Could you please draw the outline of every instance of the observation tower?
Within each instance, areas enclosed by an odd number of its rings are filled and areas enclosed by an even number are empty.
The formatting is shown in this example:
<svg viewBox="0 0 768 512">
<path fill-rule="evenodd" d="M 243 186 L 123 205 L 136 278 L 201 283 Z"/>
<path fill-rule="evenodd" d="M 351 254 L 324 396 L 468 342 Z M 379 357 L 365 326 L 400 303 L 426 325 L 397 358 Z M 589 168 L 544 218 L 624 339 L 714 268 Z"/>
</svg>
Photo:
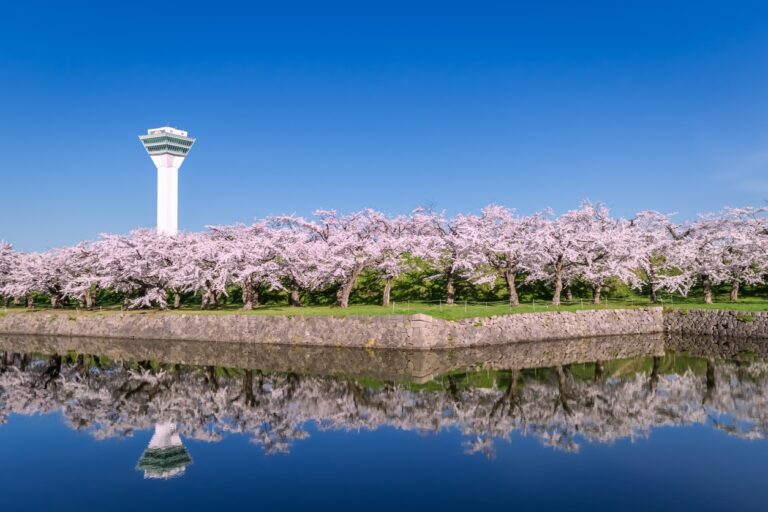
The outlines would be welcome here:
<svg viewBox="0 0 768 512">
<path fill-rule="evenodd" d="M 188 132 L 170 127 L 161 127 L 148 130 L 147 135 L 140 135 L 139 138 L 150 156 L 157 169 L 157 232 L 172 235 L 176 234 L 178 229 L 178 171 L 196 139 L 188 137 Z"/>
</svg>

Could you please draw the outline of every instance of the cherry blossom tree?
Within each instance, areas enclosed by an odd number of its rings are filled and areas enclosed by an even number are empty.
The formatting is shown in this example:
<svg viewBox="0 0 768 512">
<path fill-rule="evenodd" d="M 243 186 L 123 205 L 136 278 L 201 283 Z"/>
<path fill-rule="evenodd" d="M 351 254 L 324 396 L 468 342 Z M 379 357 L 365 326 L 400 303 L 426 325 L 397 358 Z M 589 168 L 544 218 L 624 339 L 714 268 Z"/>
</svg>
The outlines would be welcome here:
<svg viewBox="0 0 768 512">
<path fill-rule="evenodd" d="M 410 253 L 414 242 L 409 226 L 409 218 L 402 216 L 389 219 L 384 219 L 381 225 L 381 231 L 379 235 L 379 258 L 373 265 L 376 271 L 384 279 L 384 287 L 382 297 L 382 306 L 389 306 L 393 281 L 402 273 L 412 268 L 412 264 L 405 259 L 404 255 Z"/>
<path fill-rule="evenodd" d="M 242 291 L 243 299 L 243 309 L 250 310 L 259 305 L 260 290 L 267 286 L 278 289 L 282 288 L 279 278 L 280 268 L 278 261 L 278 250 L 275 244 L 275 238 L 268 225 L 264 221 L 250 226 L 239 225 L 227 226 L 209 226 L 213 242 L 218 240 L 220 249 L 227 257 L 218 257 L 218 264 L 227 267 L 227 273 L 235 284 L 239 285 Z"/>
<path fill-rule="evenodd" d="M 530 269 L 529 280 L 534 281 L 539 280 L 552 283 L 554 287 L 552 304 L 559 307 L 564 283 L 570 284 L 571 280 L 578 278 L 590 285 L 594 303 L 599 303 L 602 289 L 609 278 L 614 277 L 638 286 L 639 280 L 633 270 L 636 264 L 636 238 L 631 223 L 622 219 L 613 219 L 605 205 L 584 202 L 579 209 L 569 211 L 555 218 L 549 210 L 531 219 L 529 242 L 526 249 Z"/>
<path fill-rule="evenodd" d="M 326 276 L 325 282 L 339 284 L 336 302 L 337 307 L 348 308 L 351 291 L 362 271 L 372 267 L 381 259 L 386 246 L 380 242 L 386 230 L 387 220 L 383 213 L 369 209 L 341 216 L 334 210 L 317 210 L 314 215 L 317 220 L 309 220 L 295 216 L 282 217 L 277 219 L 284 224 L 300 228 L 308 233 L 309 242 L 318 242 L 321 249 L 317 251 L 321 258 L 318 262 L 318 269 Z"/>
<path fill-rule="evenodd" d="M 579 218 L 580 230 L 576 247 L 576 265 L 573 269 L 578 278 L 590 285 L 592 293 L 592 303 L 600 304 L 602 290 L 610 278 L 616 278 L 635 287 L 640 287 L 640 281 L 635 272 L 635 237 L 630 223 L 624 219 L 614 219 L 607 208 L 601 204 L 593 205 L 586 202 L 582 207 L 582 214 Z"/>
<path fill-rule="evenodd" d="M 713 300 L 713 293 L 712 286 L 725 280 L 723 256 L 723 233 L 721 229 L 722 225 L 716 215 L 708 214 L 700 217 L 698 221 L 680 226 L 667 226 L 675 242 L 673 248 L 668 257 L 669 263 L 683 278 L 679 290 L 683 295 L 687 295 L 692 286 L 697 282 L 701 283 L 705 304 L 711 304 Z"/>
<path fill-rule="evenodd" d="M 202 293 L 201 309 L 214 309 L 218 307 L 221 297 L 227 293 L 227 287 L 232 281 L 232 266 L 229 261 L 234 257 L 232 250 L 234 245 L 220 239 L 211 237 L 210 233 L 190 233 L 177 235 L 175 249 L 175 256 L 170 275 L 170 285 L 179 290 L 195 294 Z"/>
<path fill-rule="evenodd" d="M 762 208 L 744 207 L 746 208 L 728 208 L 723 211 L 720 217 L 720 228 L 723 238 L 723 254 L 724 280 L 731 285 L 730 301 L 738 301 L 740 284 L 763 284 L 766 270 L 765 254 L 768 249 L 768 223 L 765 216 L 768 209 Z"/>
<path fill-rule="evenodd" d="M 27 253 L 15 252 L 10 260 L 10 273 L 4 277 L 3 295 L 12 298 L 15 305 L 19 304 L 22 298 L 26 298 L 27 306 L 31 308 L 32 300 L 31 294 L 32 283 L 31 274 L 34 272 L 31 258 L 36 257 L 36 253 Z"/>
<path fill-rule="evenodd" d="M 411 216 L 410 228 L 415 238 L 412 247 L 413 254 L 430 262 L 438 271 L 437 277 L 443 277 L 446 281 L 446 304 L 455 304 L 455 282 L 457 278 L 470 276 L 477 268 L 478 259 L 476 250 L 477 246 L 474 242 L 473 220 L 464 215 L 458 215 L 450 220 L 445 217 L 444 213 L 438 213 L 430 210 L 416 209 Z"/>
<path fill-rule="evenodd" d="M 180 258 L 179 243 L 180 237 L 158 234 L 153 230 L 135 230 L 127 236 L 104 234 L 100 244 L 102 256 L 101 263 L 103 270 L 101 287 L 111 288 L 126 295 L 124 307 L 133 308 L 150 307 L 155 304 L 162 309 L 167 308 L 167 293 L 179 281 L 176 272 Z"/>
<path fill-rule="evenodd" d="M 755 284 L 763 281 L 762 255 L 766 246 L 764 209 L 743 208 L 739 209 L 727 209 L 720 213 L 700 215 L 698 220 L 678 227 L 669 228 L 676 242 L 676 249 L 670 259 L 686 279 L 681 287 L 681 293 L 686 294 L 694 284 L 699 283 L 702 287 L 705 303 L 709 304 L 713 302 L 713 286 L 726 283 L 731 285 L 731 300 L 738 300 L 739 283 Z"/>
<path fill-rule="evenodd" d="M 3 305 L 7 307 L 8 301 L 11 298 L 9 293 L 6 290 L 7 285 L 12 273 L 15 269 L 16 254 L 14 253 L 12 245 L 8 243 L 0 241 L 0 297 L 3 301 Z"/>
<path fill-rule="evenodd" d="M 503 278 L 509 290 L 509 306 L 519 305 L 516 281 L 518 275 L 527 270 L 529 239 L 535 235 L 535 228 L 540 220 L 535 216 L 522 218 L 515 215 L 514 210 L 498 205 L 489 205 L 483 209 L 481 216 L 465 216 L 464 228 L 459 233 L 468 240 L 467 246 L 471 248 L 468 252 L 469 258 L 475 258 L 474 267 L 474 282 L 487 282 L 493 284 L 498 276 Z"/>
<path fill-rule="evenodd" d="M 325 285 L 328 272 L 326 268 L 327 256 L 326 257 L 327 246 L 324 242 L 311 236 L 304 228 L 302 218 L 301 222 L 295 221 L 296 217 L 275 217 L 269 219 L 270 229 L 269 234 L 272 246 L 276 253 L 277 279 L 274 283 L 274 288 L 287 290 L 288 294 L 289 305 L 293 307 L 299 307 L 301 303 L 300 299 L 302 291 L 310 291 L 315 290 Z"/>
<path fill-rule="evenodd" d="M 630 222 L 634 244 L 634 258 L 637 276 L 641 283 L 648 286 L 651 303 L 658 303 L 658 291 L 665 290 L 673 292 L 684 289 L 688 280 L 686 276 L 674 267 L 673 258 L 677 256 L 678 245 L 673 234 L 676 229 L 667 215 L 654 211 L 640 211 Z"/>
<path fill-rule="evenodd" d="M 563 288 L 563 281 L 567 272 L 580 263 L 581 254 L 593 211 L 590 206 L 585 206 L 578 210 L 572 210 L 555 219 L 550 209 L 536 218 L 533 235 L 528 246 L 530 261 L 530 269 L 529 280 L 539 280 L 550 282 L 554 285 L 552 304 L 558 307 L 561 303 L 561 295 Z"/>
<path fill-rule="evenodd" d="M 98 289 L 99 285 L 103 280 L 102 256 L 103 252 L 99 243 L 89 243 L 83 242 L 67 251 L 61 263 L 66 276 L 63 286 L 63 291 L 66 297 L 73 297 L 88 309 L 94 307 L 94 296 Z"/>
<path fill-rule="evenodd" d="M 18 298 L 26 296 L 28 308 L 32 306 L 32 293 L 47 295 L 50 299 L 51 307 L 58 309 L 65 305 L 67 297 L 65 290 L 68 278 L 66 263 L 70 250 L 64 249 L 55 249 L 40 253 L 23 253 L 19 255 L 15 271 L 10 277 L 7 287 L 9 294 Z"/>
</svg>

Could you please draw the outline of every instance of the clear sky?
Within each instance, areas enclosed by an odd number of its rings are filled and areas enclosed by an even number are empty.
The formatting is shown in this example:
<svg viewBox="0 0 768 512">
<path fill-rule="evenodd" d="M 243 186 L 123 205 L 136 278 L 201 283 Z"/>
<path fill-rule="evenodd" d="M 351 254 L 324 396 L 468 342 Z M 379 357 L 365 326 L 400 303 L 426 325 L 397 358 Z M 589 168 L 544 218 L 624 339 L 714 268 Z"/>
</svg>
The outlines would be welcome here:
<svg viewBox="0 0 768 512">
<path fill-rule="evenodd" d="M 526 213 L 550 206 L 561 212 L 585 199 L 605 202 L 618 214 L 628 216 L 641 208 L 680 213 L 680 219 L 726 206 L 763 205 L 768 194 L 768 2 L 660 1 L 399 2 L 395 1 L 311 2 L 35 2 L 2 2 L 0 16 L 0 237 L 25 250 L 38 250 L 95 238 L 99 232 L 123 232 L 155 222 L 155 169 L 136 137 L 148 128 L 169 124 L 189 131 L 198 141 L 180 171 L 180 228 L 197 231 L 208 224 L 245 222 L 274 213 L 308 214 L 320 207 L 347 211 L 369 207 L 400 214 L 422 204 L 454 212 L 475 211 L 494 201 Z"/>
</svg>

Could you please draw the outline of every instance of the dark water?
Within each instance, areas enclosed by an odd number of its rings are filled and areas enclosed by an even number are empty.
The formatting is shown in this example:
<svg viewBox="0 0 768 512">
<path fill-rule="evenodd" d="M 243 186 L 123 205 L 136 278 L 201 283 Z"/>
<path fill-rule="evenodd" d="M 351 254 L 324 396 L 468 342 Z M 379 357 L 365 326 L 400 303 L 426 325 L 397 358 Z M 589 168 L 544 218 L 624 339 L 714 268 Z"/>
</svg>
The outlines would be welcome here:
<svg viewBox="0 0 768 512">
<path fill-rule="evenodd" d="M 665 339 L 650 337 L 541 343 L 486 349 L 422 352 L 310 349 L 138 341 L 79 340 L 25 337 L 0 337 L 0 506 L 4 510 L 301 510 L 473 510 L 483 507 L 530 510 L 765 510 L 768 499 L 768 357 L 762 344 L 739 341 Z"/>
</svg>

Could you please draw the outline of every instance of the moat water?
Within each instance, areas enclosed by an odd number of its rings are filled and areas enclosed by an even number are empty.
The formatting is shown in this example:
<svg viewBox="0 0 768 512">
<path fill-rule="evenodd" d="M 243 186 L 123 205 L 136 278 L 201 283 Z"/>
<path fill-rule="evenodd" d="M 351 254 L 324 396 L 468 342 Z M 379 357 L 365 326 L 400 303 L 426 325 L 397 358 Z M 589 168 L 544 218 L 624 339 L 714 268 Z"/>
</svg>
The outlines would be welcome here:
<svg viewBox="0 0 768 512">
<path fill-rule="evenodd" d="M 483 349 L 418 352 L 327 349 L 122 340 L 96 340 L 0 336 L 0 503 L 3 510 L 220 510 L 228 508 L 274 510 L 474 510 L 484 507 L 531 510 L 763 510 L 768 502 L 768 345 L 762 342 L 643 337 L 521 344 Z"/>
</svg>

